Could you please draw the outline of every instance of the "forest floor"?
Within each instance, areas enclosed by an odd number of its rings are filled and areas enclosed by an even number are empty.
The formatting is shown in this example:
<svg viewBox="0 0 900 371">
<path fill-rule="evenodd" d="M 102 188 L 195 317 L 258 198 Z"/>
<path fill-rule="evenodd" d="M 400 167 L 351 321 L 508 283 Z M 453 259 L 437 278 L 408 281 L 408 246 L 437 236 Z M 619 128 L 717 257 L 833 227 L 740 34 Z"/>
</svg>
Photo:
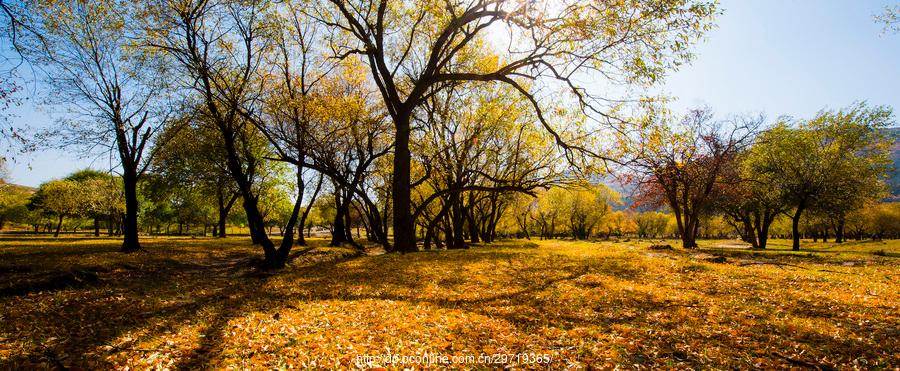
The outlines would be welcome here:
<svg viewBox="0 0 900 371">
<path fill-rule="evenodd" d="M 787 241 L 775 241 L 767 252 L 737 248 L 733 241 L 703 241 L 701 250 L 650 250 L 648 241 L 510 241 L 463 250 L 362 256 L 349 249 L 317 247 L 304 250 L 286 269 L 275 274 L 256 272 L 250 266 L 262 253 L 245 239 L 144 238 L 145 251 L 127 255 L 116 252 L 120 242 L 113 239 L 0 236 L 0 369 L 65 368 L 73 369 L 220 368 L 422 368 L 428 360 L 431 368 L 493 368 L 503 366 L 528 369 L 631 368 L 892 368 L 900 366 L 900 241 L 807 244 L 807 249 L 798 253 L 787 250 Z"/>
</svg>

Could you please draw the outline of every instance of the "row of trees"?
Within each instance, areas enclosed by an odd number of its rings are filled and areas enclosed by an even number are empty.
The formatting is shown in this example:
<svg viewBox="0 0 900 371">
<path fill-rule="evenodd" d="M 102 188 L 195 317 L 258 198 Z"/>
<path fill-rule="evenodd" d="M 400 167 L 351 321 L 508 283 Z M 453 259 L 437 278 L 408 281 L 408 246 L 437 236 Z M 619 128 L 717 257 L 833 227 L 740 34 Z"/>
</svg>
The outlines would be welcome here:
<svg viewBox="0 0 900 371">
<path fill-rule="evenodd" d="M 57 237 L 62 230 L 76 232 L 89 226 L 93 228 L 93 234 L 98 237 L 102 232 L 109 235 L 122 236 L 124 209 L 122 183 L 121 178 L 95 170 L 87 169 L 78 171 L 62 179 L 45 182 L 36 189 L 0 182 L 0 230 L 5 228 L 20 231 L 27 226 L 35 233 L 52 233 Z M 241 213 L 217 210 L 215 196 L 203 190 L 183 187 L 172 188 L 169 182 L 155 176 L 141 183 L 138 194 L 141 205 L 139 227 L 144 233 L 163 235 L 207 235 L 225 237 L 227 229 L 240 230 L 247 224 Z M 287 198 L 270 197 L 263 206 L 266 228 L 269 233 L 281 233 L 292 203 Z M 305 227 L 328 226 L 331 221 L 321 219 L 333 214 L 333 205 L 321 202 L 307 212 L 310 216 Z"/>
<path fill-rule="evenodd" d="M 681 238 L 675 215 L 667 211 L 638 211 L 613 204 L 587 229 L 588 233 L 580 234 L 581 228 L 578 222 L 578 209 L 569 207 L 567 200 L 576 200 L 575 192 L 560 187 L 538 193 L 538 198 L 522 197 L 521 201 L 529 211 L 517 214 L 511 213 L 500 222 L 499 233 L 507 237 L 551 239 L 619 239 L 623 238 L 656 239 Z M 803 239 L 826 242 L 871 239 L 875 240 L 900 238 L 900 202 L 872 202 L 847 214 L 844 233 L 839 240 L 829 215 L 820 213 L 804 213 L 799 223 L 799 236 Z M 695 238 L 724 239 L 743 238 L 746 226 L 740 221 L 722 211 L 701 216 Z M 792 237 L 792 218 L 785 214 L 779 214 L 768 227 L 768 238 L 788 239 Z M 550 206 L 536 207 L 547 202 L 555 202 Z"/>
<path fill-rule="evenodd" d="M 509 196 L 508 208 L 503 209 L 493 232 L 496 236 L 545 239 L 558 238 L 593 239 L 628 238 L 652 239 L 678 237 L 679 233 L 674 215 L 670 212 L 640 211 L 627 207 L 616 192 L 603 185 L 576 184 L 571 186 L 537 190 L 535 198 L 529 195 Z M 61 180 L 50 181 L 39 187 L 40 193 L 26 187 L 4 184 L 0 188 L 0 228 L 32 228 L 35 233 L 41 232 L 57 234 L 62 230 L 89 232 L 92 225 L 94 234 L 121 235 L 122 219 L 121 182 L 95 171 L 83 170 Z M 210 194 L 193 189 L 179 188 L 176 197 L 157 198 L 158 191 L 168 194 L 167 187 L 156 188 L 161 183 L 149 182 L 143 185 L 139 194 L 143 206 L 139 225 L 146 233 L 161 235 L 207 235 L 224 237 L 226 232 L 219 224 L 242 234 L 246 220 L 240 212 L 231 212 L 222 219 Z M 805 239 L 823 240 L 900 238 L 900 203 L 871 203 L 847 213 L 845 219 L 845 232 L 839 239 L 828 213 L 805 213 L 799 224 L 800 236 Z M 722 211 L 701 217 L 697 238 L 728 238 L 741 237 L 747 226 L 732 214 Z M 304 226 L 309 234 L 314 227 L 333 231 L 336 208 L 329 189 L 323 187 L 323 196 L 305 212 L 309 215 Z M 269 234 L 282 234 L 284 226 L 290 216 L 291 201 L 282 199 L 282 206 L 263 205 L 264 210 L 281 210 L 264 214 Z M 450 221 L 445 218 L 428 238 L 420 231 L 419 239 L 429 242 L 425 247 L 447 247 L 445 236 L 452 236 Z M 792 218 L 782 214 L 776 216 L 768 229 L 768 236 L 786 238 L 792 235 Z M 345 221 L 351 231 L 344 230 L 345 235 L 367 233 L 364 216 L 355 207 Z M 481 239 L 481 231 L 465 228 L 462 234 L 467 241 L 470 233 Z M 47 202 L 47 197 L 59 197 L 57 201 Z M 298 231 L 298 242 L 303 238 L 302 231 Z M 112 183 L 95 181 L 108 178 Z M 106 207 L 97 208 L 105 201 Z"/>
<path fill-rule="evenodd" d="M 83 170 L 74 173 L 63 179 L 50 181 L 41 185 L 37 190 L 0 182 L 0 230 L 8 223 L 30 224 L 36 233 L 42 227 L 58 236 L 66 218 L 88 219 L 92 221 L 95 235 L 99 235 L 102 223 L 112 234 L 116 227 L 121 227 L 122 194 L 121 180 L 104 172 L 92 170 Z"/>
<path fill-rule="evenodd" d="M 837 243 L 844 240 L 848 215 L 887 196 L 886 178 L 891 165 L 888 127 L 894 123 L 891 110 L 886 107 L 871 107 L 862 103 L 837 111 L 824 111 L 809 120 L 782 119 L 759 133 L 763 119 L 744 119 L 728 122 L 716 121 L 707 110 L 694 111 L 677 123 L 651 116 L 644 127 L 632 136 L 622 139 L 630 142 L 625 148 L 633 152 L 634 160 L 626 166 L 625 179 L 638 184 L 638 204 L 653 208 L 666 207 L 674 214 L 683 245 L 688 248 L 697 246 L 695 239 L 704 217 L 720 214 L 728 218 L 742 238 L 754 247 L 765 248 L 770 227 L 780 215 L 790 218 L 792 225 L 793 250 L 800 249 L 802 217 L 813 214 L 826 224 L 820 230 L 833 230 Z"/>
</svg>

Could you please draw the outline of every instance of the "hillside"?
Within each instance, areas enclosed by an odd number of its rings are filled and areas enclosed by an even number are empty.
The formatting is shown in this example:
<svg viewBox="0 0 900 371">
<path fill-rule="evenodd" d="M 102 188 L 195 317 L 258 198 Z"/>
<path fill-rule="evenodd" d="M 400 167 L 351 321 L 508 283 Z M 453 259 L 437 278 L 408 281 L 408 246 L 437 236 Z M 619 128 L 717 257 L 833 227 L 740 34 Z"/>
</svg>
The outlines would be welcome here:
<svg viewBox="0 0 900 371">
<path fill-rule="evenodd" d="M 893 161 L 893 169 L 889 172 L 888 184 L 892 195 L 891 199 L 895 201 L 900 201 L 900 127 L 888 129 L 888 136 L 893 139 L 893 144 L 891 148 L 891 157 Z"/>
<path fill-rule="evenodd" d="M 31 187 L 12 183 L 7 183 L 0 180 L 0 192 L 7 193 L 23 193 L 30 194 L 35 192 L 36 188 Z"/>
</svg>

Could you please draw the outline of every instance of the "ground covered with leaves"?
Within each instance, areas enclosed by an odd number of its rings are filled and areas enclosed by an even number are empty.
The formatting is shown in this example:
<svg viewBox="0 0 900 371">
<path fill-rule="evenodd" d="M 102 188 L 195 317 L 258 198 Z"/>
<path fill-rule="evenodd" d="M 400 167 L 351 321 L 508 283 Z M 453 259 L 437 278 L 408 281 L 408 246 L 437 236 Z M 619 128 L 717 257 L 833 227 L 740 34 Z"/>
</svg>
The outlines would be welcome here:
<svg viewBox="0 0 900 371">
<path fill-rule="evenodd" d="M 692 367 L 705 368 L 891 368 L 900 366 L 900 243 L 813 244 L 810 250 L 792 254 L 780 240 L 768 251 L 739 250 L 732 243 L 713 241 L 700 250 L 650 249 L 648 241 L 512 241 L 465 250 L 376 255 L 328 247 L 301 248 L 289 267 L 275 274 L 252 270 L 252 261 L 262 253 L 245 239 L 144 239 L 145 252 L 125 255 L 117 252 L 118 240 L 19 238 L 0 237 L 0 368 L 140 369 L 229 368 L 478 368 L 504 367 L 543 369 Z"/>
</svg>

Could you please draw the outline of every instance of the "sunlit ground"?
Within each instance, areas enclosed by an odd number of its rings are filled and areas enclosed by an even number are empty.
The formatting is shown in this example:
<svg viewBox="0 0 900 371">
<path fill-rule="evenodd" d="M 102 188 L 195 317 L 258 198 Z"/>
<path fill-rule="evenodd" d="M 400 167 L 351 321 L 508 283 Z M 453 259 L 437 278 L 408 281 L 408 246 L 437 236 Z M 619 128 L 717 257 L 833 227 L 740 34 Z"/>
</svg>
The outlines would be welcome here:
<svg viewBox="0 0 900 371">
<path fill-rule="evenodd" d="M 506 357 L 507 367 L 548 368 L 523 354 L 549 357 L 551 367 L 673 367 L 762 368 L 823 367 L 900 367 L 900 241 L 805 244 L 809 248 L 798 253 L 788 251 L 789 241 L 775 241 L 767 252 L 739 249 L 734 241 L 704 241 L 702 250 L 649 250 L 647 241 L 623 240 L 619 242 L 513 241 L 467 250 L 359 256 L 349 249 L 305 248 L 287 269 L 275 275 L 252 271 L 249 262 L 262 254 L 245 239 L 144 239 L 145 252 L 122 256 L 116 240 L 85 238 L 30 238 L 19 240 L 0 235 L 0 368 L 254 368 L 423 367 L 419 364 L 387 364 L 383 358 L 365 359 L 357 356 L 408 355 L 519 355 L 519 359 Z M 492 365 L 469 363 L 456 367 L 487 368 Z"/>
</svg>

